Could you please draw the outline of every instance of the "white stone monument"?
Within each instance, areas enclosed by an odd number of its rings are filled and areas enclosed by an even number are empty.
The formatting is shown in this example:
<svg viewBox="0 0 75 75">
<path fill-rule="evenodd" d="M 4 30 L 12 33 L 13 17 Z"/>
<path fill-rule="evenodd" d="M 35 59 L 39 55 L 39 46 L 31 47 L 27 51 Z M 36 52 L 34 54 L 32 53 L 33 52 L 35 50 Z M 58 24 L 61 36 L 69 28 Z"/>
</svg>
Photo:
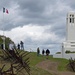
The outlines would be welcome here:
<svg viewBox="0 0 75 75">
<path fill-rule="evenodd" d="M 65 51 L 72 51 L 70 52 L 75 51 L 75 12 L 70 12 L 67 14 L 66 23 L 66 38 L 65 42 L 62 43 L 62 47 L 61 54 L 54 54 L 53 57 L 56 58 L 64 58 L 68 59 L 72 58 L 75 59 L 75 53 L 67 53 L 66 55 Z"/>
<path fill-rule="evenodd" d="M 75 12 L 69 12 L 67 15 L 66 22 L 67 20 L 66 25 L 66 40 L 67 41 L 63 42 L 62 47 L 62 57 L 64 58 L 65 51 L 69 50 L 70 51 L 75 51 Z"/>
</svg>

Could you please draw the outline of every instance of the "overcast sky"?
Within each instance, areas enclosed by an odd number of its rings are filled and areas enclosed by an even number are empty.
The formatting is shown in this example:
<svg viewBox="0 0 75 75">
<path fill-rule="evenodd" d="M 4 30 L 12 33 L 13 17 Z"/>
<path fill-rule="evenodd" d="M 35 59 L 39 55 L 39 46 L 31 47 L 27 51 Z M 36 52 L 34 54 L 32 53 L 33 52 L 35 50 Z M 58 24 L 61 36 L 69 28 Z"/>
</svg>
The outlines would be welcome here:
<svg viewBox="0 0 75 75">
<path fill-rule="evenodd" d="M 23 41 L 25 46 L 25 50 L 29 50 L 36 51 L 36 49 L 38 46 L 41 50 L 44 49 L 46 50 L 47 48 L 50 49 L 51 53 L 54 53 L 58 51 L 61 51 L 61 44 L 64 40 L 65 42 L 66 34 L 65 36 L 66 32 L 66 16 L 69 11 L 75 11 L 75 0 L 0 0 L 0 35 L 2 35 L 3 34 L 3 30 L 4 30 L 4 35 L 11 38 L 17 45 L 21 40 Z M 7 10 L 8 9 L 9 14 L 5 13 L 3 15 L 3 8 L 4 6 Z"/>
</svg>

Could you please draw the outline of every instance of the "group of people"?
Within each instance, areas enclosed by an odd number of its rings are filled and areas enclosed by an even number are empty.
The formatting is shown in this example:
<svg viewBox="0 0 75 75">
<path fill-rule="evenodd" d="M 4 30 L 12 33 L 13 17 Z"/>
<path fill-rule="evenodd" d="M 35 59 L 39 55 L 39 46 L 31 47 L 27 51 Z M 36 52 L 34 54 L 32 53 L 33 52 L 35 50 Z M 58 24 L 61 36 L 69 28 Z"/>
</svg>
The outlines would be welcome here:
<svg viewBox="0 0 75 75">
<path fill-rule="evenodd" d="M 46 52 L 47 57 L 50 53 L 50 50 L 48 48 L 45 52 L 44 48 L 42 51 L 42 55 L 44 55 Z"/>
<path fill-rule="evenodd" d="M 46 52 L 47 57 L 50 53 L 50 50 L 48 48 L 45 52 L 44 48 L 42 51 L 42 55 L 44 55 Z M 37 56 L 40 54 L 40 50 L 38 46 L 37 51 Z"/>
<path fill-rule="evenodd" d="M 22 50 L 24 50 L 24 44 L 21 40 L 20 42 L 21 43 L 17 45 L 17 49 Z M 9 50 L 14 50 L 15 48 L 14 49 L 15 46 L 13 42 L 10 42 L 9 45 Z"/>
<path fill-rule="evenodd" d="M 24 45 L 23 41 L 20 41 L 20 45 L 18 42 L 17 49 L 18 49 L 21 50 L 19 49 L 24 50 Z"/>
</svg>

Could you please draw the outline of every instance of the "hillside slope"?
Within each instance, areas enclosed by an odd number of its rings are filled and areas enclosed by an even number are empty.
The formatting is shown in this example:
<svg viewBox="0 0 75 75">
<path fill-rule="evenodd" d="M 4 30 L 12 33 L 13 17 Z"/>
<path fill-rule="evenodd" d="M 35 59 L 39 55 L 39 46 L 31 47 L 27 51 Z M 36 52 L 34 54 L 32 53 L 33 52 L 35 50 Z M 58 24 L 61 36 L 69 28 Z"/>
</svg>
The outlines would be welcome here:
<svg viewBox="0 0 75 75">
<path fill-rule="evenodd" d="M 48 56 L 41 56 L 43 55 L 37 56 L 37 54 L 35 53 L 31 53 L 31 58 L 30 56 L 31 64 L 31 65 L 37 67 L 35 68 L 39 68 L 48 72 L 53 75 L 75 75 L 75 73 L 73 72 L 68 71 L 66 67 L 68 63 L 68 60 L 59 58 L 54 58 L 51 56 L 46 57 Z M 40 73 L 39 75 L 41 75 Z M 45 73 L 44 75 L 46 75 Z M 47 58 L 48 58 L 48 59 L 47 60 Z"/>
<path fill-rule="evenodd" d="M 45 70 L 49 72 L 53 75 L 75 75 L 75 73 L 68 71 L 59 71 L 58 68 L 59 63 L 57 62 L 55 62 L 48 60 L 44 61 L 43 61 L 36 65 L 36 66 Z"/>
<path fill-rule="evenodd" d="M 30 59 L 30 63 L 31 73 L 30 71 L 31 74 L 30 75 L 75 75 L 75 73 L 68 71 L 66 67 L 68 62 L 69 61 L 65 59 L 55 58 L 51 57 L 53 56 L 47 56 L 49 57 L 41 55 L 37 56 L 36 52 L 30 52 L 30 54 L 28 56 L 30 57 L 29 61 Z M 0 59 L 0 67 L 2 67 L 2 65 L 6 64 L 5 70 L 6 69 L 10 66 L 10 62 L 6 61 Z M 22 72 L 24 73 L 19 73 L 16 75 L 28 75 L 24 70 Z M 0 56 L 2 54 L 2 50 L 0 50 Z"/>
</svg>

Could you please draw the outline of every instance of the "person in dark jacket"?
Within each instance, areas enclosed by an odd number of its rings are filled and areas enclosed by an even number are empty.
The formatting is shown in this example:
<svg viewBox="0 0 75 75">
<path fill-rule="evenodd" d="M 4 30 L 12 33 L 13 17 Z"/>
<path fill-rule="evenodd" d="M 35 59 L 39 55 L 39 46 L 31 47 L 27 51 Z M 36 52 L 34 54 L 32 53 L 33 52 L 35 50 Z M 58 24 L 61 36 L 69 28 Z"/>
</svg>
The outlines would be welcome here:
<svg viewBox="0 0 75 75">
<path fill-rule="evenodd" d="M 39 46 L 37 49 L 37 56 L 39 56 L 40 52 Z"/>
<path fill-rule="evenodd" d="M 20 44 L 17 45 L 17 46 L 20 51 Z"/>
<path fill-rule="evenodd" d="M 43 56 L 45 52 L 43 48 L 42 53 Z"/>
<path fill-rule="evenodd" d="M 25 42 L 21 41 L 20 40 L 21 50 L 24 50 L 24 43 Z"/>
<path fill-rule="evenodd" d="M 49 49 L 46 50 L 46 55 L 48 56 L 50 53 Z"/>
</svg>

